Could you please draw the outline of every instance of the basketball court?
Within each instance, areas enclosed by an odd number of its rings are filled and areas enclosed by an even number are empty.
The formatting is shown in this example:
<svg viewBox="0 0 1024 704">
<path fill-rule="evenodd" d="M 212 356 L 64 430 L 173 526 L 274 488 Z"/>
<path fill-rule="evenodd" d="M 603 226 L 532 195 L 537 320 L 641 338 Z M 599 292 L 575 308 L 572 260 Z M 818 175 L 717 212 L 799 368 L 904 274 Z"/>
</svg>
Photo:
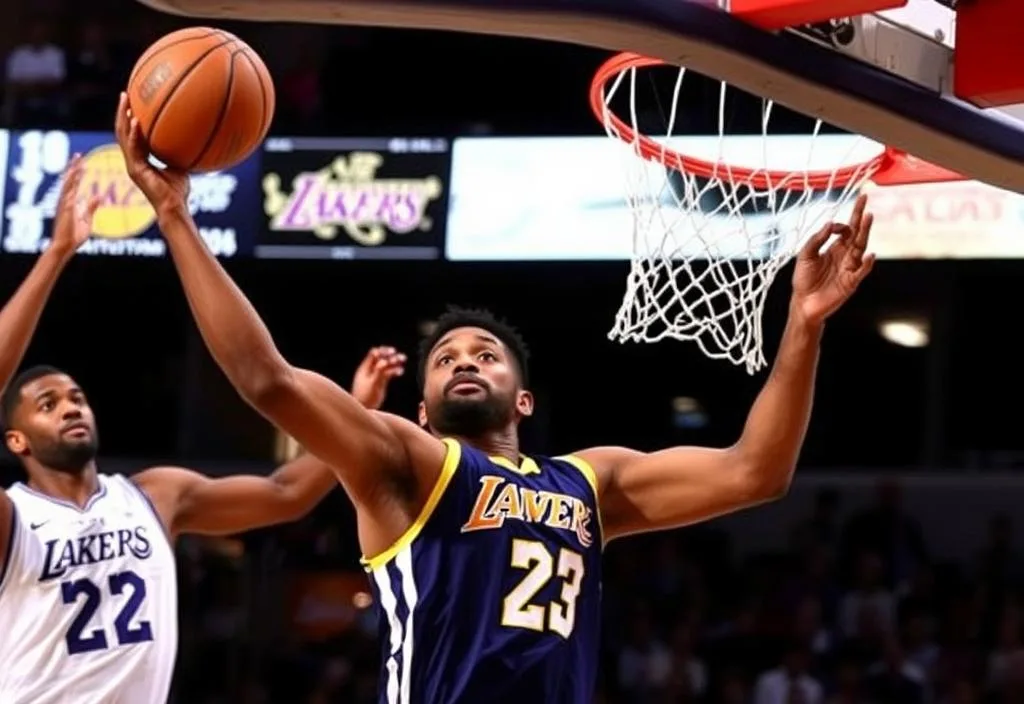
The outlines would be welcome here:
<svg viewBox="0 0 1024 704">
<path fill-rule="evenodd" d="M 809 235 L 826 222 L 843 217 L 852 200 L 865 188 L 970 179 L 1024 194 L 1024 74 L 1015 68 L 1024 63 L 1024 48 L 1014 30 L 1024 21 L 1024 7 L 1014 0 L 507 0 L 500 3 L 484 0 L 140 0 L 156 10 L 198 18 L 405 27 L 536 38 L 619 51 L 598 70 L 589 91 L 591 109 L 610 137 L 622 143 L 624 182 L 633 216 L 633 256 L 625 297 L 610 335 L 613 339 L 651 342 L 666 338 L 696 341 L 708 356 L 730 360 L 752 372 L 765 367 L 760 320 L 767 292 L 775 277 Z M 698 149 L 676 122 L 689 71 L 720 81 L 718 140 Z M 731 140 L 726 112 L 731 90 L 761 97 L 761 140 Z M 769 137 L 775 103 L 808 116 L 813 126 L 797 148 L 775 149 Z M 652 132 L 642 117 L 651 110 L 637 76 L 668 72 L 671 102 L 658 104 L 662 126 Z M 858 136 L 842 152 L 815 150 L 818 135 L 832 126 Z M 756 230 L 751 212 L 772 214 L 772 226 Z"/>
</svg>

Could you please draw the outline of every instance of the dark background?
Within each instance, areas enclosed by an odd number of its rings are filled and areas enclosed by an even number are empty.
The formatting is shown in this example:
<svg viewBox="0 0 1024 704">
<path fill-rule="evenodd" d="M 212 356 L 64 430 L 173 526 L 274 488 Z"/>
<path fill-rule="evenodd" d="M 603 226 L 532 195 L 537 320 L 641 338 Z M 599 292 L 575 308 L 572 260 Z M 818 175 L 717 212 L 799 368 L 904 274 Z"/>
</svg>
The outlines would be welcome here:
<svg viewBox="0 0 1024 704">
<path fill-rule="evenodd" d="M 626 263 L 463 264 L 427 262 L 233 260 L 226 265 L 260 311 L 288 359 L 347 383 L 356 363 L 369 345 L 388 342 L 414 354 L 421 324 L 451 304 L 487 306 L 521 327 L 533 352 L 534 379 L 541 410 L 531 429 L 542 449 L 569 450 L 598 442 L 615 442 L 647 449 L 678 442 L 719 445 L 733 442 L 763 377 L 705 359 L 694 346 L 673 342 L 648 345 L 612 343 L 606 339 L 624 287 Z M 1022 449 L 1016 410 L 1024 379 L 1017 358 L 1019 338 L 1014 322 L 1018 263 L 881 262 L 861 291 L 829 324 L 820 369 L 816 409 L 803 460 L 813 467 L 958 468 L 977 453 Z M 27 361 L 60 364 L 80 378 L 101 415 L 104 451 L 121 456 L 268 457 L 272 432 L 256 415 L 237 404 L 198 339 L 169 261 L 80 258 L 70 266 L 48 307 Z M 929 349 L 910 349 L 893 346 L 877 333 L 876 324 L 886 313 L 908 311 L 933 316 L 939 337 Z M 678 430 L 673 425 L 672 398 L 691 395 L 705 406 L 711 423 L 704 429 Z M 785 319 L 789 269 L 785 270 L 773 291 L 766 315 L 767 347 L 773 350 Z M 388 407 L 409 414 L 414 409 L 418 393 L 411 375 L 395 384 Z M 0 260 L 0 275 L 9 295 L 32 263 L 30 258 L 9 256 Z"/>
</svg>

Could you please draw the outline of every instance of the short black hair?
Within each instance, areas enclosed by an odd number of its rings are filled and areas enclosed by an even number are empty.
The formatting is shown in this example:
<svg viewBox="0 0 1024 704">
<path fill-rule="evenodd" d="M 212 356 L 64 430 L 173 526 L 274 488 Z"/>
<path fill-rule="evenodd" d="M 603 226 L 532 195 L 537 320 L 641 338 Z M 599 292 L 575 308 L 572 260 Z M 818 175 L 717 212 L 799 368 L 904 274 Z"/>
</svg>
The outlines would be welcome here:
<svg viewBox="0 0 1024 704">
<path fill-rule="evenodd" d="M 40 378 L 51 375 L 66 374 L 66 372 L 49 365 L 37 365 L 28 368 L 19 373 L 7 386 L 0 397 L 0 423 L 5 431 L 11 430 L 11 419 L 20 401 L 21 393 L 24 386 Z"/>
<path fill-rule="evenodd" d="M 510 353 L 515 363 L 522 387 L 529 387 L 529 349 L 518 330 L 486 309 L 473 309 L 450 306 L 435 322 L 434 330 L 422 339 L 419 348 L 418 379 L 421 390 L 425 384 L 427 363 L 430 353 L 441 339 L 451 331 L 459 328 L 474 327 L 486 330 L 503 343 Z"/>
</svg>

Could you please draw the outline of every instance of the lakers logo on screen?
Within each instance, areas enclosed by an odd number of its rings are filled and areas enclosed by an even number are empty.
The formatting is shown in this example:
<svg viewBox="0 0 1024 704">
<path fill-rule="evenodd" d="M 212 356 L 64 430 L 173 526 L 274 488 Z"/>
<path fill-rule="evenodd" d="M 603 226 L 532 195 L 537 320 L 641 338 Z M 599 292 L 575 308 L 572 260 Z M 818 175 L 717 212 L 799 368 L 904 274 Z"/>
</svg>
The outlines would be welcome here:
<svg viewBox="0 0 1024 704">
<path fill-rule="evenodd" d="M 166 254 L 166 245 L 158 231 L 156 213 L 128 175 L 122 154 L 112 135 L 104 133 L 30 130 L 13 134 L 7 146 L 6 132 L 0 131 L 0 158 L 5 147 L 10 146 L 7 175 L 0 194 L 0 200 L 7 199 L 0 213 L 0 250 L 13 253 L 38 253 L 47 248 L 65 171 L 74 153 L 82 154 L 83 172 L 79 190 L 80 198 L 96 196 L 100 202 L 93 221 L 92 236 L 78 250 L 79 254 L 110 256 L 161 257 Z M 258 166 L 251 159 L 229 170 L 192 175 L 189 180 L 188 207 L 196 222 L 200 236 L 216 256 L 233 257 L 241 250 L 251 254 L 251 246 L 239 245 L 236 228 L 252 231 L 252 199 L 258 191 L 256 184 Z"/>
<path fill-rule="evenodd" d="M 101 202 L 94 218 L 94 236 L 112 239 L 133 237 L 143 233 L 154 224 L 156 217 L 154 211 L 144 196 L 129 178 L 120 149 L 114 143 L 95 148 L 84 157 L 85 171 L 81 187 L 86 194 L 100 196 Z"/>
<path fill-rule="evenodd" d="M 385 242 L 388 233 L 402 234 L 432 229 L 433 223 L 426 213 L 428 206 L 440 197 L 443 189 L 441 178 L 432 175 L 421 178 L 387 178 L 378 176 L 378 171 L 384 164 L 384 156 L 373 152 L 355 152 L 347 156 L 339 156 L 320 171 L 299 173 L 292 181 L 290 192 L 286 191 L 279 173 L 269 173 L 263 178 L 264 210 L 270 219 L 269 229 L 277 231 L 309 231 L 324 240 L 334 240 L 341 229 L 353 241 L 364 246 L 378 246 Z"/>
</svg>

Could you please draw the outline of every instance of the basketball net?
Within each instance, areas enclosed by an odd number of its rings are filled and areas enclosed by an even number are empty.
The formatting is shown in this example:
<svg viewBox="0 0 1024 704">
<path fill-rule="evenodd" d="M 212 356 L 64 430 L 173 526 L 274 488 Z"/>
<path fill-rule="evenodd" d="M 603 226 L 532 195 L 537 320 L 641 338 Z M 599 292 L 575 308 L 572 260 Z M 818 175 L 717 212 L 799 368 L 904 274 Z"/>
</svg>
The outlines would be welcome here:
<svg viewBox="0 0 1024 704">
<path fill-rule="evenodd" d="M 720 85 L 717 137 L 696 138 L 675 133 L 686 69 L 678 68 L 664 136 L 646 136 L 640 127 L 644 107 L 638 105 L 637 80 L 639 70 L 664 63 L 633 54 L 619 54 L 598 69 L 591 90 L 591 106 L 609 134 L 623 145 L 627 199 L 634 221 L 632 258 L 626 291 L 609 337 L 618 341 L 656 342 L 667 338 L 694 341 L 709 358 L 730 360 L 752 374 L 767 365 L 763 349 L 762 315 L 769 289 L 777 274 L 819 228 L 848 214 L 858 193 L 867 181 L 886 173 L 886 183 L 959 178 L 938 168 L 929 174 L 945 173 L 943 179 L 923 177 L 914 171 L 917 161 L 868 139 L 846 136 L 844 153 L 824 155 L 828 168 L 823 169 L 819 136 L 823 123 L 817 120 L 809 136 L 784 138 L 781 150 L 778 135 L 768 136 L 774 103 L 763 101 L 759 136 L 727 135 L 726 83 Z M 629 121 L 624 121 L 609 107 L 618 94 L 619 105 L 628 97 Z"/>
</svg>

